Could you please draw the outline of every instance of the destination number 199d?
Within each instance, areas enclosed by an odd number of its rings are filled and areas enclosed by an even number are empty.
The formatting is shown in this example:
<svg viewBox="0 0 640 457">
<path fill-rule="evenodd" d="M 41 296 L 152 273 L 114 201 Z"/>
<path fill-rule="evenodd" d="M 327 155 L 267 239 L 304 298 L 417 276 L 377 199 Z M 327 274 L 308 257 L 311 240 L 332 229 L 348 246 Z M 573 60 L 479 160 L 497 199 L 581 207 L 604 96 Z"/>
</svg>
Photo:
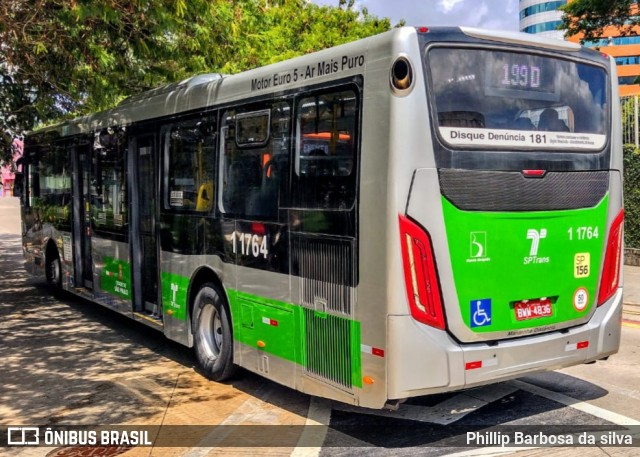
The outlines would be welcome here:
<svg viewBox="0 0 640 457">
<path fill-rule="evenodd" d="M 260 235 L 248 233 L 243 233 L 234 231 L 232 237 L 232 249 L 234 254 L 238 253 L 238 248 L 240 248 L 240 255 L 258 257 L 261 255 L 266 259 L 268 254 L 267 239 L 267 235 Z"/>
</svg>

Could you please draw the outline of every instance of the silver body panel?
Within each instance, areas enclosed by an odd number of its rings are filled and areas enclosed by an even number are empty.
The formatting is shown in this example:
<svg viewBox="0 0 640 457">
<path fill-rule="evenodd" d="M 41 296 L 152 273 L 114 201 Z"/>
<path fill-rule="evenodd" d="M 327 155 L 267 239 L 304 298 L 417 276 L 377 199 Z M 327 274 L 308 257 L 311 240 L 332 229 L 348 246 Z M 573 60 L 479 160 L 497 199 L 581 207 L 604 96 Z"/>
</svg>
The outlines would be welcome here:
<svg viewBox="0 0 640 457">
<path fill-rule="evenodd" d="M 620 342 L 620 329 L 622 314 L 622 287 L 613 298 L 598 308 L 589 322 L 581 326 L 572 328 L 565 333 L 557 332 L 502 341 L 492 345 L 478 343 L 461 346 L 445 333 L 417 323 L 408 316 L 394 316 L 389 319 L 390 337 L 389 357 L 391 361 L 388 372 L 389 399 L 398 399 L 451 391 L 514 378 L 539 371 L 552 370 L 601 359 L 617 352 Z M 465 364 L 482 360 L 486 366 L 476 369 L 465 370 Z M 583 341 L 590 341 L 586 349 L 577 349 L 576 344 Z"/>
<path fill-rule="evenodd" d="M 410 214 L 427 229 L 433 240 L 445 304 L 457 302 L 449 254 L 431 133 L 430 116 L 420 47 L 414 28 L 400 28 L 381 35 L 233 76 L 202 78 L 137 97 L 112 110 L 45 129 L 67 135 L 92 132 L 97 129 L 222 105 L 356 76 L 363 76 L 360 160 L 358 256 L 359 282 L 356 289 L 345 291 L 350 296 L 347 317 L 360 323 L 361 375 L 374 381 L 357 388 L 343 389 L 306 371 L 303 367 L 238 342 L 234 347 L 234 359 L 237 364 L 275 381 L 307 393 L 367 407 L 380 408 L 389 400 L 454 390 L 506 379 L 545 369 L 553 369 L 598 359 L 616 352 L 620 339 L 621 289 L 604 305 L 596 309 L 588 321 L 567 331 L 506 340 L 491 346 L 481 341 L 460 345 L 448 333 L 416 322 L 409 313 L 400 245 L 398 215 Z M 219 256 L 202 254 L 188 255 L 160 251 L 159 271 L 189 279 L 188 297 L 194 298 L 193 279 L 206 268 L 223 284 L 226 293 L 238 291 L 311 309 L 318 306 L 319 290 L 326 285 L 311 285 L 292 275 L 268 272 L 223 262 Z M 252 82 L 266 80 L 277 74 L 290 74 L 323 61 L 364 54 L 364 66 L 275 87 L 257 88 Z M 129 262 L 129 245 L 101 239 L 94 235 L 91 244 L 94 260 L 94 290 L 101 291 L 102 265 L 100 259 L 106 256 Z M 412 63 L 415 73 L 415 83 L 405 93 L 394 93 L 389 86 L 389 71 L 395 59 L 401 55 Z M 165 336 L 187 346 L 193 346 L 190 318 L 183 320 L 164 314 L 163 319 Z M 616 171 L 612 173 L 608 225 L 614 219 L 622 205 L 620 174 Z M 524 36 L 463 29 L 468 35 L 490 39 L 505 44 L 526 42 Z M 131 302 L 99 292 L 92 299 L 132 317 Z M 526 43 L 551 49 L 574 50 L 572 46 L 558 45 L 531 37 Z M 462 322 L 458 306 L 447 306 L 448 319 L 455 326 Z M 476 360 L 490 360 L 489 366 L 476 370 L 465 370 L 465 364 Z M 615 124 L 611 136 L 615 150 L 621 150 L 619 125 Z M 590 340 L 588 350 L 567 351 L 567 345 Z M 622 170 L 622 158 L 614 153 L 611 169 Z M 40 240 L 63 239 L 61 234 L 42 232 Z M 428 198 L 408 200 L 412 191 Z M 64 261 L 64 272 L 71 274 L 69 262 Z M 371 347 L 383 351 L 383 355 L 370 353 Z M 30 268 L 37 264 L 28 252 Z M 618 102 L 614 100 L 613 111 L 619 110 Z M 336 311 L 329 310 L 329 314 L 342 315 Z M 66 281 L 63 287 L 73 290 Z"/>
</svg>

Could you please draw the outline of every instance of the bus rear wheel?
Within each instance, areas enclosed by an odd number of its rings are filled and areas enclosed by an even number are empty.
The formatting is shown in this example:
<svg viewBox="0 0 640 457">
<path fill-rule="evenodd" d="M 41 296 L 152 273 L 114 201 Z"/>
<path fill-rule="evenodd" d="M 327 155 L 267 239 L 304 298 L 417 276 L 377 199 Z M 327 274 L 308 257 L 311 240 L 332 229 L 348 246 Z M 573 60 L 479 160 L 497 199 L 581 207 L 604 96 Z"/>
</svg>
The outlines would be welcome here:
<svg viewBox="0 0 640 457">
<path fill-rule="evenodd" d="M 47 282 L 51 285 L 58 289 L 62 288 L 62 272 L 60 258 L 57 251 L 53 250 L 46 256 L 45 269 L 45 273 Z"/>
<path fill-rule="evenodd" d="M 215 285 L 208 283 L 201 287 L 196 296 L 192 316 L 195 354 L 200 367 L 208 378 L 217 381 L 223 381 L 231 378 L 236 371 L 237 367 L 233 362 L 233 339 L 230 313 L 221 293 Z"/>
</svg>

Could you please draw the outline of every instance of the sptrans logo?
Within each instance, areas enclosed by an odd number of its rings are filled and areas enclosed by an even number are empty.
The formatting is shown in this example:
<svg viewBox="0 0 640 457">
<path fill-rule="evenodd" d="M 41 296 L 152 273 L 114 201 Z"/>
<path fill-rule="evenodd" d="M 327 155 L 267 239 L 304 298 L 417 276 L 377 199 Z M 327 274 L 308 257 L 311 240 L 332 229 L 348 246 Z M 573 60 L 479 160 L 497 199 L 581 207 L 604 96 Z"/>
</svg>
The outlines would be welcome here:
<svg viewBox="0 0 640 457">
<path fill-rule="evenodd" d="M 530 248 L 529 255 L 524 257 L 524 265 L 533 264 L 545 264 L 550 262 L 549 256 L 543 257 L 538 256 L 541 241 L 547 237 L 547 231 L 545 227 L 539 230 L 533 229 L 528 229 L 526 238 L 531 240 L 531 244 Z"/>
</svg>

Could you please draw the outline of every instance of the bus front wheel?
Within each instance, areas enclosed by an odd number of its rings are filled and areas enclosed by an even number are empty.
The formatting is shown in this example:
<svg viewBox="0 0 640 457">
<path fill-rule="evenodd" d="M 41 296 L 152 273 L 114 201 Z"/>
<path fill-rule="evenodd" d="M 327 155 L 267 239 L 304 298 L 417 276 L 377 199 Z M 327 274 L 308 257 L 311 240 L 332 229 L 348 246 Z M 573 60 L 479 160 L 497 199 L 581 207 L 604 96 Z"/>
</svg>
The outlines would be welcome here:
<svg viewBox="0 0 640 457">
<path fill-rule="evenodd" d="M 232 377 L 237 368 L 233 361 L 233 342 L 231 320 L 229 311 L 222 294 L 215 285 L 208 283 L 201 287 L 196 296 L 192 316 L 195 354 L 200 367 L 208 378 L 217 381 L 223 381 Z"/>
</svg>

